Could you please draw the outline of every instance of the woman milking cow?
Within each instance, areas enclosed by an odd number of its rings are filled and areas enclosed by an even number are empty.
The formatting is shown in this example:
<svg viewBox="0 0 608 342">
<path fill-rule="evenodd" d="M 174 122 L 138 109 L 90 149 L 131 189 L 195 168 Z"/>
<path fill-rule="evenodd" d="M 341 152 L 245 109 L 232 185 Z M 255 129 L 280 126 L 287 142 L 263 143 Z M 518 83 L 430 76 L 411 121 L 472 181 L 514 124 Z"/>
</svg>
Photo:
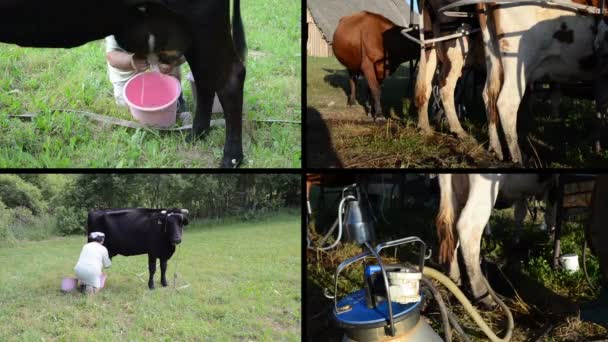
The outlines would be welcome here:
<svg viewBox="0 0 608 342">
<path fill-rule="evenodd" d="M 102 277 L 104 274 L 102 272 L 102 268 L 107 268 L 111 266 L 111 261 L 109 257 L 108 251 L 103 245 L 105 238 L 105 234 L 101 232 L 91 232 L 88 237 L 88 243 L 83 246 L 79 259 L 74 269 L 81 286 L 80 288 L 83 293 L 90 294 L 98 293 L 101 287 Z"/>
</svg>

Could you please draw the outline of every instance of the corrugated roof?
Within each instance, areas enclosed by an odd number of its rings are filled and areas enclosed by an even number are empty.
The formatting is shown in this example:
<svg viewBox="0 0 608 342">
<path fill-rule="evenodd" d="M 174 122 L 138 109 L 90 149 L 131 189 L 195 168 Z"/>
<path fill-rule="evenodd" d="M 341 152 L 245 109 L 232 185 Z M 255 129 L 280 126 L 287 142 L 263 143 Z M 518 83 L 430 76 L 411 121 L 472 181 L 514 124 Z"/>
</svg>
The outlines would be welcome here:
<svg viewBox="0 0 608 342">
<path fill-rule="evenodd" d="M 340 18 L 344 17 L 363 10 L 380 14 L 386 17 L 397 25 L 402 26 L 408 26 L 410 19 L 409 1 L 404 0 L 307 0 L 307 6 L 310 11 L 314 21 L 324 35 L 327 41 L 331 42 L 336 27 Z M 418 23 L 418 14 L 414 13 L 414 23 Z M 415 1 L 415 11 L 417 10 L 417 1 Z"/>
</svg>

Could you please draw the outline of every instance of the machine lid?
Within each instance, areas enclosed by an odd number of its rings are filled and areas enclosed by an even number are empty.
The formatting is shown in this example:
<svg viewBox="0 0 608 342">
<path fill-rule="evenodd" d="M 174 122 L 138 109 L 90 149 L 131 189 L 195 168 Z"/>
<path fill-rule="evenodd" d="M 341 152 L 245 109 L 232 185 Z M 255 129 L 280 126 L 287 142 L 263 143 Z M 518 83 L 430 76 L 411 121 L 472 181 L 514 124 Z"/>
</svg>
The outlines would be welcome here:
<svg viewBox="0 0 608 342">
<path fill-rule="evenodd" d="M 368 308 L 366 304 L 365 289 L 361 289 L 346 296 L 337 303 L 338 308 L 350 306 L 350 310 L 338 313 L 334 307 L 333 314 L 339 325 L 350 327 L 356 326 L 361 327 L 375 327 L 387 325 L 389 320 L 388 306 L 386 301 L 381 302 L 377 308 Z M 395 324 L 409 316 L 408 314 L 416 311 L 421 301 L 413 303 L 403 304 L 392 302 L 393 315 Z"/>
</svg>

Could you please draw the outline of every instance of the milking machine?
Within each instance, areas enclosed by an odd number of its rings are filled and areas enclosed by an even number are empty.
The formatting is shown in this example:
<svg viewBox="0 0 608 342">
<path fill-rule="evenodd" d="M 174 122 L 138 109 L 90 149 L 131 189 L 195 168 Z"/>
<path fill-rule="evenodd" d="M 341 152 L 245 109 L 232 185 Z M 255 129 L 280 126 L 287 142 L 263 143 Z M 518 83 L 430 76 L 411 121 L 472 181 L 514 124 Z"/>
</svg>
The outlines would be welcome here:
<svg viewBox="0 0 608 342">
<path fill-rule="evenodd" d="M 440 308 L 445 341 L 451 341 L 451 326 L 455 328 L 463 340 L 468 341 L 467 337 L 454 316 L 444 305 L 440 294 L 429 278 L 437 280 L 450 291 L 491 341 L 509 341 L 513 330 L 513 318 L 508 308 L 492 290 L 487 283 L 490 294 L 507 315 L 508 324 L 504 338 L 497 337 L 487 325 L 466 297 L 454 283 L 438 271 L 424 265 L 430 255 L 424 242 L 420 238 L 412 236 L 378 244 L 373 248 L 375 237 L 371 209 L 365 193 L 356 183 L 344 188 L 338 211 L 338 236 L 333 244 L 324 248 L 308 248 L 326 250 L 336 246 L 341 239 L 343 230 L 347 241 L 362 245 L 366 251 L 342 262 L 335 271 L 333 296 L 329 295 L 326 288 L 326 296 L 333 299 L 332 317 L 344 333 L 343 341 L 355 341 L 362 342 L 379 341 L 430 342 L 443 340 L 430 326 L 420 312 L 424 296 L 420 288 L 421 281 L 436 300 Z M 348 267 L 363 260 L 363 288 L 348 294 L 342 298 L 338 298 L 339 275 Z M 396 248 L 417 243 L 419 250 L 417 264 L 402 263 L 386 264 L 380 257 L 381 251 L 388 248 Z M 374 259 L 372 263 L 366 263 L 368 258 Z M 325 237 L 323 241 L 332 233 L 333 228 Z"/>
</svg>

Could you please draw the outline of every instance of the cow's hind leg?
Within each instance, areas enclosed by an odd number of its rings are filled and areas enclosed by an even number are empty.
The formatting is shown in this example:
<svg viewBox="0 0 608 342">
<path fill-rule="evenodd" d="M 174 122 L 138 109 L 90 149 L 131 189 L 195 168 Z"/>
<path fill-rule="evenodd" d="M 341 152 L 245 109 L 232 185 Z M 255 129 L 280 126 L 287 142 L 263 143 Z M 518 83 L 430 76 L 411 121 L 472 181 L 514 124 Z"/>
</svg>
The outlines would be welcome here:
<svg viewBox="0 0 608 342">
<path fill-rule="evenodd" d="M 437 57 L 435 48 L 430 48 L 422 51 L 420 60 L 418 64 L 418 72 L 417 72 L 414 96 L 415 105 L 418 112 L 418 122 L 417 126 L 424 134 L 432 134 L 433 130 L 430 125 L 428 115 L 428 110 L 429 100 L 431 96 L 433 75 L 434 75 L 437 65 Z"/>
<path fill-rule="evenodd" d="M 148 255 L 149 269 L 149 280 L 148 285 L 150 290 L 155 288 L 154 281 L 154 277 L 156 270 L 156 257 L 151 255 Z"/>
<path fill-rule="evenodd" d="M 349 71 L 350 94 L 348 98 L 347 105 L 351 106 L 355 105 L 356 101 L 356 94 L 357 78 L 357 74 L 354 72 Z"/>
<path fill-rule="evenodd" d="M 370 105 L 372 116 L 375 118 L 381 116 L 383 116 L 382 111 L 381 102 L 381 91 L 380 84 L 377 78 L 375 69 L 374 64 L 369 58 L 364 58 L 362 65 L 362 70 L 367 80 L 368 84 L 372 97 Z"/>
<path fill-rule="evenodd" d="M 462 38 L 457 41 L 445 43 L 447 50 L 446 54 L 448 60 L 442 64 L 439 83 L 440 83 L 440 88 L 441 100 L 445 111 L 449 126 L 450 131 L 455 134 L 461 139 L 472 139 L 463 129 L 457 117 L 455 105 L 454 95 L 457 82 L 461 75 L 464 64 L 465 55 L 468 48 L 466 38 Z"/>
<path fill-rule="evenodd" d="M 242 122 L 243 100 L 243 92 L 246 72 L 244 64 L 234 55 L 229 66 L 229 75 L 218 92 L 218 97 L 223 107 L 226 123 L 226 130 L 224 150 L 224 157 L 222 163 L 222 167 L 234 168 L 243 160 L 242 139 Z"/>
<path fill-rule="evenodd" d="M 160 258 L 161 277 L 161 283 L 163 287 L 166 287 L 167 285 L 166 275 L 167 265 L 167 259 L 163 258 Z"/>
<path fill-rule="evenodd" d="M 217 33 L 213 38 L 214 48 L 213 54 L 208 49 L 208 45 L 194 46 L 188 51 L 187 56 L 197 87 L 197 103 L 196 114 L 193 121 L 192 138 L 197 138 L 207 132 L 210 126 L 210 119 L 214 96 L 216 91 L 223 109 L 226 122 L 224 153 L 221 166 L 233 168 L 239 165 L 243 158 L 242 141 L 242 127 L 243 89 L 245 77 L 245 67 L 235 51 L 230 32 L 226 31 Z M 204 27 L 203 31 L 208 30 Z"/>
<path fill-rule="evenodd" d="M 488 308 L 493 308 L 497 305 L 489 294 L 488 289 L 483 280 L 483 276 L 480 265 L 480 247 L 482 234 L 488 221 L 497 196 L 499 186 L 498 181 L 495 177 L 488 177 L 485 175 L 478 175 L 474 181 L 471 181 L 467 203 L 463 209 L 457 223 L 457 228 L 460 244 L 460 251 L 461 251 L 474 298 Z"/>
<path fill-rule="evenodd" d="M 500 120 L 513 162 L 519 164 L 523 164 L 522 156 L 520 150 L 518 142 L 517 125 L 517 118 L 519 106 L 523 97 L 526 86 L 526 76 L 523 70 L 518 70 L 518 66 L 516 62 L 506 58 L 503 60 L 504 82 L 500 94 L 496 103 Z M 527 65 L 524 59 L 521 65 Z"/>
</svg>

